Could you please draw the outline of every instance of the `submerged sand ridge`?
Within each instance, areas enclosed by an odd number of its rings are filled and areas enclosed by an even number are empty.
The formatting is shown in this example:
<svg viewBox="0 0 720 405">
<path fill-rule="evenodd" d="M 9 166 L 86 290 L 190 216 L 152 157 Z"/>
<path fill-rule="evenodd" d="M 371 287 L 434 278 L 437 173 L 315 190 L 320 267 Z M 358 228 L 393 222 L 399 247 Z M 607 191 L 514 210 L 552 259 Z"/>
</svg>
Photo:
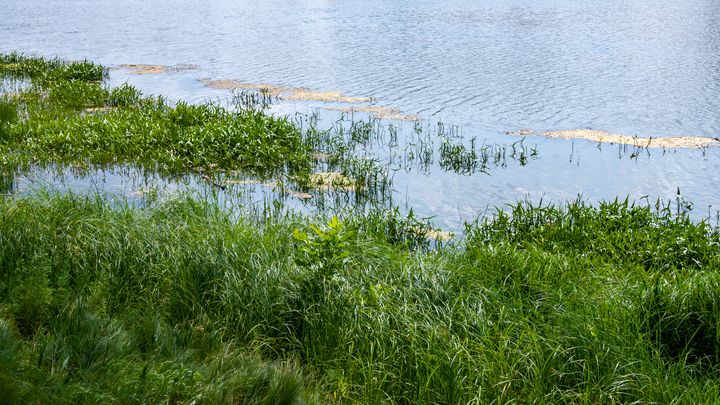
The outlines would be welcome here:
<svg viewBox="0 0 720 405">
<path fill-rule="evenodd" d="M 198 80 L 207 83 L 205 86 L 211 88 L 235 90 L 233 89 L 249 89 L 266 90 L 269 94 L 285 100 L 322 101 L 330 101 L 352 103 L 368 101 L 374 100 L 370 97 L 352 97 L 343 95 L 343 93 L 335 91 L 311 91 L 307 88 L 301 87 L 279 86 L 277 85 L 248 83 L 230 79 L 216 80 L 204 78 Z"/>
<path fill-rule="evenodd" d="M 299 90 L 284 96 L 281 96 L 282 99 L 291 100 L 316 101 L 330 101 L 350 103 L 369 101 L 374 99 L 370 97 L 356 97 L 344 96 L 341 92 L 331 91 L 327 91 L 321 92 L 317 91 Z"/>
<path fill-rule="evenodd" d="M 131 70 L 130 74 L 159 74 L 177 71 L 188 70 L 198 70 L 197 66 L 186 64 L 180 64 L 173 66 L 152 65 L 142 64 L 121 64 L 117 69 L 122 68 Z"/>
<path fill-rule="evenodd" d="M 356 112 L 370 112 L 372 118 L 381 119 L 389 119 L 407 121 L 422 121 L 420 117 L 412 115 L 405 115 L 399 109 L 395 108 L 380 107 L 360 106 L 361 107 L 345 108 L 327 108 L 327 110 L 331 110 L 340 111 L 347 114 L 352 114 Z"/>
<path fill-rule="evenodd" d="M 610 143 L 625 144 L 643 148 L 664 148 L 668 149 L 683 148 L 689 148 L 693 149 L 706 148 L 714 146 L 720 146 L 720 139 L 716 138 L 700 137 L 675 137 L 653 138 L 644 138 L 608 133 L 604 131 L 600 131 L 585 129 L 577 130 L 557 131 L 537 133 L 532 130 L 521 130 L 517 132 L 506 132 L 506 134 L 518 136 L 545 136 L 549 138 L 572 139 L 586 139 L 594 142 L 603 143 Z"/>
<path fill-rule="evenodd" d="M 247 83 L 231 79 L 215 80 L 206 78 L 202 78 L 197 80 L 206 83 L 205 87 L 219 89 L 236 90 L 234 89 L 257 90 L 266 90 L 271 95 L 276 97 L 288 92 L 292 93 L 293 92 L 304 91 L 308 88 L 299 88 L 295 87 L 271 85 L 262 83 L 261 84 Z"/>
<path fill-rule="evenodd" d="M 311 91 L 307 88 L 303 87 L 296 87 L 273 85 L 262 83 L 249 83 L 231 79 L 225 79 L 217 80 L 206 78 L 202 78 L 198 81 L 206 83 L 205 87 L 220 89 L 235 90 L 235 89 L 258 90 L 266 91 L 270 95 L 285 100 L 317 101 L 328 102 L 358 103 L 377 100 L 371 97 L 357 97 L 344 95 L 342 92 L 334 91 Z M 387 119 L 407 121 L 422 121 L 420 117 L 412 115 L 407 115 L 396 108 L 381 107 L 359 106 L 360 107 L 342 108 L 327 108 L 327 110 L 332 110 L 339 111 L 350 114 L 357 112 L 366 112 L 371 113 L 371 118 L 382 119 Z"/>
</svg>

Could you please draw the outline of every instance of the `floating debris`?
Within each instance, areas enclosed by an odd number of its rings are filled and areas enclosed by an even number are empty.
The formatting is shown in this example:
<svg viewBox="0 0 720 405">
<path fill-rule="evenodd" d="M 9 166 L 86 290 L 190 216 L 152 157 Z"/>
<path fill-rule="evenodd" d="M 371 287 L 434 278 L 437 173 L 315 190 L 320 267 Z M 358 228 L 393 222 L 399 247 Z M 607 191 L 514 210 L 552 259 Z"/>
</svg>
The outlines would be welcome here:
<svg viewBox="0 0 720 405">
<path fill-rule="evenodd" d="M 318 101 L 328 101 L 352 103 L 368 101 L 372 101 L 374 99 L 370 97 L 353 97 L 343 96 L 341 92 L 331 91 L 320 92 L 304 90 L 297 90 L 299 91 L 294 91 L 288 95 L 281 96 L 280 98 L 288 100 Z"/>
<path fill-rule="evenodd" d="M 449 241 L 453 239 L 455 233 L 443 231 L 438 230 L 426 229 L 420 227 L 416 227 L 412 229 L 417 233 L 423 236 L 427 239 L 432 239 L 438 241 Z"/>
<path fill-rule="evenodd" d="M 288 100 L 317 101 L 353 103 L 369 101 L 375 100 L 371 97 L 352 97 L 343 95 L 343 93 L 335 91 L 311 91 L 307 88 L 303 87 L 296 87 L 272 85 L 263 83 L 259 84 L 253 83 L 248 83 L 233 79 L 228 79 L 216 80 L 208 78 L 202 78 L 197 81 L 207 83 L 204 87 L 233 90 L 237 89 L 258 90 L 265 90 L 269 95 Z M 392 118 L 396 120 L 401 118 Z M 382 111 L 377 112 L 382 114 Z"/>
<path fill-rule="evenodd" d="M 286 189 L 282 191 L 288 194 L 293 197 L 297 198 L 306 199 L 313 198 L 312 194 L 292 190 Z M 273 181 L 266 183 L 260 185 L 266 187 L 271 187 L 274 189 L 279 186 L 282 187 L 283 183 L 279 180 Z M 260 182 L 251 180 L 248 182 L 253 182 L 252 184 L 258 183 Z"/>
<path fill-rule="evenodd" d="M 539 135 L 557 138 L 568 139 L 574 139 L 578 138 L 587 139 L 596 142 L 626 144 L 646 148 L 700 148 L 720 145 L 720 140 L 715 138 L 697 137 L 677 137 L 655 138 L 641 138 L 607 133 L 603 131 L 581 130 L 574 130 L 570 131 L 543 132 Z"/>
<path fill-rule="evenodd" d="M 349 191 L 354 191 L 365 187 L 358 184 L 356 180 L 343 175 L 344 174 L 333 172 L 328 173 L 315 173 L 310 176 L 310 184 L 313 190 L 322 190 L 337 189 Z"/>
<path fill-rule="evenodd" d="M 159 74 L 177 71 L 188 70 L 198 70 L 197 66 L 186 64 L 181 64 L 173 66 L 152 65 L 142 64 L 123 64 L 118 66 L 120 68 L 129 69 L 131 74 Z"/>
<path fill-rule="evenodd" d="M 332 157 L 332 155 L 320 153 L 317 153 L 312 155 L 312 158 L 317 160 L 328 159 Z"/>
<path fill-rule="evenodd" d="M 146 194 L 154 192 L 153 190 L 139 190 L 128 194 L 128 196 L 137 196 Z"/>
<path fill-rule="evenodd" d="M 548 132 L 543 132 L 538 134 L 531 130 L 522 130 L 517 133 L 511 132 L 506 132 L 506 134 L 519 136 L 531 136 L 536 135 L 545 136 L 550 138 L 571 139 L 586 139 L 594 142 L 603 143 L 609 143 L 626 144 L 643 148 L 666 148 L 670 149 L 679 148 L 707 148 L 713 146 L 720 146 L 720 139 L 716 138 L 698 137 L 676 137 L 646 138 L 634 137 L 609 133 L 602 131 L 595 131 L 586 129 Z"/>
<path fill-rule="evenodd" d="M 407 121 L 422 121 L 421 117 L 410 115 L 406 115 L 396 108 L 379 107 L 359 106 L 361 107 L 345 108 L 327 108 L 327 110 L 331 110 L 340 111 L 347 114 L 353 114 L 357 112 L 370 112 L 372 118 L 381 119 L 389 119 Z"/>
<path fill-rule="evenodd" d="M 538 134 L 533 130 L 529 129 L 524 129 L 517 132 L 505 132 L 505 134 L 517 136 L 534 136 Z"/>
<path fill-rule="evenodd" d="M 87 108 L 82 110 L 81 112 L 87 114 L 99 113 L 113 111 L 115 111 L 119 108 L 115 107 L 96 107 L 92 108 Z"/>
<path fill-rule="evenodd" d="M 311 194 L 307 193 L 290 190 L 285 190 L 285 194 L 286 193 L 293 197 L 298 198 L 304 199 L 308 199 L 313 197 Z"/>
</svg>

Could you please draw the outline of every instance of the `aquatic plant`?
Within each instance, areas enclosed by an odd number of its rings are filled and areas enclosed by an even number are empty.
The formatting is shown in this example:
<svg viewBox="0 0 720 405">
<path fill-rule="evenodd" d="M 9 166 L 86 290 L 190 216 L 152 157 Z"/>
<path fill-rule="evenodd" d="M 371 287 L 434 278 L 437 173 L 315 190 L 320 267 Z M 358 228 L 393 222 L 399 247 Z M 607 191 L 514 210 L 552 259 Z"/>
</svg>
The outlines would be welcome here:
<svg viewBox="0 0 720 405">
<path fill-rule="evenodd" d="M 4 66 L 14 66 L 2 72 L 6 76 L 26 75 L 34 84 L 23 91 L 23 97 L 18 102 L 27 117 L 12 127 L 12 139 L 0 152 L 7 161 L 22 165 L 83 159 L 92 164 L 130 163 L 153 166 L 166 173 L 183 172 L 195 167 L 213 166 L 270 176 L 280 173 L 293 174 L 310 171 L 312 151 L 304 135 L 288 119 L 264 114 L 265 105 L 251 106 L 248 98 L 238 111 L 232 112 L 212 103 L 191 105 L 181 102 L 171 105 L 161 98 L 144 97 L 140 91 L 126 84 L 111 90 L 94 80 L 102 77 L 103 68 L 88 62 L 68 63 L 13 54 L 3 56 Z"/>
<path fill-rule="evenodd" d="M 33 82 L 47 83 L 55 81 L 82 81 L 86 82 L 101 81 L 107 78 L 107 70 L 102 66 L 86 60 L 82 61 L 69 62 L 58 58 L 51 59 L 14 52 L 9 54 L 0 54 L 0 77 L 8 77 L 20 79 L 28 79 Z"/>
</svg>

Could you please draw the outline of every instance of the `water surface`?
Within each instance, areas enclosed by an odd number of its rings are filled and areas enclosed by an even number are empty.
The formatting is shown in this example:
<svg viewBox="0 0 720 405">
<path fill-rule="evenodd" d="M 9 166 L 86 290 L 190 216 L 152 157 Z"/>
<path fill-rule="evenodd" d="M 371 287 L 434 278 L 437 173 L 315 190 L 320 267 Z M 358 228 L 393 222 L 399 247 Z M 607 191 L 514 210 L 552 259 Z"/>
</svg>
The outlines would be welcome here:
<svg viewBox="0 0 720 405">
<path fill-rule="evenodd" d="M 134 76 L 122 71 L 112 71 L 112 83 L 131 82 L 147 92 L 195 102 L 225 96 L 228 92 L 206 88 L 196 79 L 204 77 L 307 88 L 377 98 L 366 105 L 394 107 L 432 122 L 441 121 L 457 125 L 466 139 L 476 138 L 491 143 L 511 143 L 518 140 L 503 132 L 524 129 L 543 131 L 588 128 L 641 137 L 699 136 L 718 137 L 720 128 L 720 3 L 711 0 L 509 1 L 356 1 L 132 1 L 80 0 L 61 2 L 5 0 L 0 18 L 0 52 L 14 51 L 97 61 L 110 66 L 126 63 L 195 64 L 200 69 L 154 76 Z M 642 197 L 674 199 L 678 186 L 685 197 L 695 203 L 696 216 L 719 207 L 720 170 L 717 150 L 649 150 L 632 159 L 615 145 L 533 138 L 540 158 L 524 166 L 514 165 L 485 174 L 460 175 L 435 169 L 427 172 L 397 170 L 394 179 L 398 198 L 421 214 L 436 217 L 452 227 L 490 207 L 526 198 L 561 201 L 581 195 L 590 200 L 629 196 L 639 202 Z M 294 101 L 274 106 L 276 113 L 305 112 L 344 105 Z M 338 113 L 323 112 L 322 123 L 329 125 Z M 412 124 L 395 122 L 407 131 Z"/>
</svg>

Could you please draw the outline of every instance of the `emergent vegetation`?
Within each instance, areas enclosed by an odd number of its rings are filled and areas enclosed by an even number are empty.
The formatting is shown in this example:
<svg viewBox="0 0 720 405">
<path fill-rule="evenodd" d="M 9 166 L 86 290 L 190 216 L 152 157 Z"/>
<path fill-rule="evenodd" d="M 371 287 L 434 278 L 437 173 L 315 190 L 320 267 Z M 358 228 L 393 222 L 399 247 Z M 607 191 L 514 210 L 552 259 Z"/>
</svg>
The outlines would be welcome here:
<svg viewBox="0 0 720 405">
<path fill-rule="evenodd" d="M 720 232 L 706 222 L 690 222 L 685 212 L 658 205 L 641 206 L 617 200 L 592 207 L 579 200 L 561 207 L 523 203 L 466 225 L 462 238 L 433 248 L 417 229 L 422 222 L 384 209 L 325 218 L 278 211 L 272 216 L 232 211 L 196 195 L 161 196 L 140 206 L 113 194 L 58 192 L 41 188 L 0 198 L 0 403 L 135 404 L 274 404 L 349 403 L 385 404 L 632 403 L 713 403 L 720 395 L 720 275 Z M 158 98 L 141 98 L 129 85 L 114 90 L 73 78 L 80 73 L 60 62 L 15 55 L 0 55 L 3 69 L 43 63 L 50 67 L 27 70 L 15 85 L 21 97 L 4 97 L 10 114 L 0 116 L 5 137 L 0 143 L 0 154 L 7 159 L 3 179 L 25 164 L 69 159 L 152 162 L 162 171 L 212 163 L 236 169 L 239 161 L 251 172 L 300 173 L 313 167 L 319 137 L 311 139 L 294 123 L 247 107 L 233 113 L 211 106 L 170 105 Z M 67 101 L 76 107 L 55 108 L 51 88 L 61 85 L 94 87 L 100 95 L 93 101 Z M 114 100 L 120 108 L 106 112 L 78 112 L 89 105 L 110 106 Z M 253 133 L 238 129 L 246 121 L 258 124 Z M 245 141 L 258 143 L 252 151 L 244 151 Z M 263 157 L 272 147 L 274 159 Z M 90 73 L 94 64 L 81 62 Z"/>
</svg>

